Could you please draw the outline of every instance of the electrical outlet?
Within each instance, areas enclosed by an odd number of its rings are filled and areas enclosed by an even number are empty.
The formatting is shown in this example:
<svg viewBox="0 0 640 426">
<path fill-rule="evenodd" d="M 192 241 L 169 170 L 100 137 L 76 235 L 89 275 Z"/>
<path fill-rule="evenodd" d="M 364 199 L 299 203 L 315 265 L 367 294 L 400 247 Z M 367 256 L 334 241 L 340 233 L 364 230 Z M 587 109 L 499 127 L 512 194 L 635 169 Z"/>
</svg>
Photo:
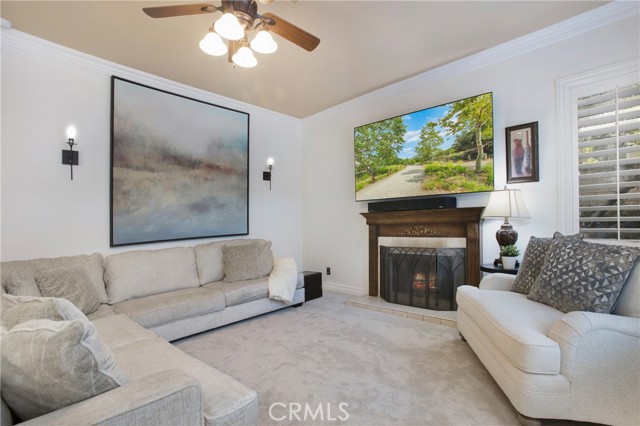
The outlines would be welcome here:
<svg viewBox="0 0 640 426">
<path fill-rule="evenodd" d="M 328 267 L 326 269 L 326 273 L 327 277 L 329 275 L 331 275 L 331 269 L 332 268 Z"/>
</svg>

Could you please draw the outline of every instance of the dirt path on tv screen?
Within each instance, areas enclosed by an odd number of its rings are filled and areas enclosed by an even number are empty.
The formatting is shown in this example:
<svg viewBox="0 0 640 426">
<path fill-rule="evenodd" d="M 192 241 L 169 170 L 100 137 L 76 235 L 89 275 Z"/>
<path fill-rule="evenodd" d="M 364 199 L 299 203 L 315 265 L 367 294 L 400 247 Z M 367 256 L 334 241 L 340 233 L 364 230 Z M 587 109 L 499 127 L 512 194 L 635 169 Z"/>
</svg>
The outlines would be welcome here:
<svg viewBox="0 0 640 426">
<path fill-rule="evenodd" d="M 422 182 L 425 180 L 424 165 L 410 165 L 401 171 L 367 186 L 357 192 L 357 199 L 364 200 L 381 199 L 395 197 L 407 197 L 411 196 L 428 195 L 427 191 L 422 188 Z"/>
</svg>

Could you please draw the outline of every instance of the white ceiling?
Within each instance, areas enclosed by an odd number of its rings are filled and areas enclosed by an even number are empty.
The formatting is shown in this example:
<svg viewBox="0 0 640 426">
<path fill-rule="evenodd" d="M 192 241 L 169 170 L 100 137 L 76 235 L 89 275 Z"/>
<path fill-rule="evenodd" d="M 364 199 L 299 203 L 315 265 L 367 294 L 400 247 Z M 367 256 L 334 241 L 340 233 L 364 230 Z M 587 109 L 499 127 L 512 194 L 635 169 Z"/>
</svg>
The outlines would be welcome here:
<svg viewBox="0 0 640 426">
<path fill-rule="evenodd" d="M 199 2 L 168 1 L 2 1 L 0 5 L 0 15 L 11 22 L 16 29 L 86 53 L 178 82 L 299 118 L 303 118 L 377 89 L 540 29 L 602 5 L 607 1 L 322 1 L 302 0 L 298 2 L 280 1 L 258 7 L 259 13 L 272 12 L 320 38 L 322 42 L 314 52 L 308 52 L 275 35 L 279 48 L 275 54 L 258 56 L 258 67 L 251 69 L 235 68 L 223 57 L 210 57 L 199 50 L 198 43 L 220 14 L 200 15 L 153 19 L 142 12 L 143 7 Z"/>
</svg>

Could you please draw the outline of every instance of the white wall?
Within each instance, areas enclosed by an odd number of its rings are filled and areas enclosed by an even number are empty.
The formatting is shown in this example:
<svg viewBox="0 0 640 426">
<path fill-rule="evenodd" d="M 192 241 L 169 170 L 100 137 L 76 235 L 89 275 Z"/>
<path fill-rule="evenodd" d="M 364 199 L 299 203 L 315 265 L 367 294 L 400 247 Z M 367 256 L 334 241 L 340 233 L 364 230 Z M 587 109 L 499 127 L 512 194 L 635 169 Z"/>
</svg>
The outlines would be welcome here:
<svg viewBox="0 0 640 426">
<path fill-rule="evenodd" d="M 434 70 L 305 119 L 304 124 L 304 263 L 306 268 L 324 272 L 327 266 L 331 267 L 331 277 L 323 276 L 326 286 L 357 294 L 365 294 L 368 290 L 368 230 L 361 212 L 367 211 L 367 203 L 355 203 L 354 198 L 353 128 L 363 124 L 491 91 L 494 97 L 494 122 L 495 188 L 504 188 L 506 179 L 504 127 L 539 121 L 540 182 L 508 185 L 523 190 L 532 219 L 511 221 L 520 234 L 518 245 L 523 251 L 531 235 L 548 236 L 558 229 L 558 218 L 556 145 L 564 142 L 556 140 L 556 92 L 555 81 L 559 78 L 638 56 L 640 51 L 638 17 L 637 13 L 619 20 L 619 16 L 610 19 L 610 24 L 585 32 L 585 27 L 600 26 L 602 21 L 592 15 L 586 21 L 581 17 L 571 23 L 557 26 L 545 36 L 535 34 Z M 497 245 L 494 235 L 502 221 L 490 220 L 483 224 L 482 248 L 484 262 L 491 262 L 497 255 Z M 458 197 L 458 207 L 485 206 L 489 194 L 466 194 Z M 567 39 L 567 31 L 580 34 Z"/>
<path fill-rule="evenodd" d="M 281 256 L 294 256 L 300 265 L 302 257 L 302 166 L 301 121 L 295 119 L 146 74 L 64 48 L 13 30 L 3 29 L 1 60 L 2 118 L 1 141 L 1 259 L 7 260 L 68 255 L 96 252 L 106 254 L 117 251 L 200 244 L 210 239 L 139 245 L 115 249 L 109 249 L 110 127 L 110 78 L 112 74 L 172 92 L 250 113 L 250 237 L 272 239 L 274 254 Z M 70 123 L 77 127 L 77 149 L 80 153 L 80 165 L 74 167 L 74 181 L 70 180 L 69 166 L 61 165 L 61 149 L 67 149 L 65 130 Z M 272 191 L 261 178 L 267 157 L 275 157 Z"/>
</svg>

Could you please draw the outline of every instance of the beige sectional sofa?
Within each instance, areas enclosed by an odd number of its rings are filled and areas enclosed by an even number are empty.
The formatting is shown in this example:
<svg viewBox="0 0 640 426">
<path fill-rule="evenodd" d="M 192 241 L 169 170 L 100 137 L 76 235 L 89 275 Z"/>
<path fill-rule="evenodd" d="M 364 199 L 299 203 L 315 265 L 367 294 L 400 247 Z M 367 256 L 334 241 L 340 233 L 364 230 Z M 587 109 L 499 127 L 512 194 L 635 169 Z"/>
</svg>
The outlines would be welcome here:
<svg viewBox="0 0 640 426">
<path fill-rule="evenodd" d="M 509 399 L 517 411 L 522 414 L 524 423 L 530 423 L 532 419 L 565 419 L 617 425 L 640 425 L 640 258 L 629 274 L 612 310 L 608 313 L 573 310 L 566 312 L 530 299 L 527 295 L 512 290 L 516 276 L 497 273 L 486 276 L 478 287 L 460 286 L 457 293 L 457 325 L 460 332 Z M 589 259 L 585 256 L 573 262 L 580 269 Z M 560 275 L 560 279 L 567 282 L 571 280 L 571 272 Z M 598 267 L 598 275 L 603 269 Z"/>
<path fill-rule="evenodd" d="M 41 296 L 35 278 L 41 271 L 59 267 L 83 269 L 99 300 L 99 306 L 86 316 L 114 358 L 117 366 L 128 380 L 123 385 L 75 404 L 26 421 L 25 425 L 114 424 L 141 425 L 186 424 L 231 425 L 257 424 L 258 408 L 256 392 L 230 377 L 175 348 L 169 341 L 279 309 L 304 302 L 303 276 L 297 273 L 296 289 L 291 302 L 285 303 L 269 298 L 269 276 L 225 283 L 224 247 L 254 244 L 260 248 L 257 261 L 261 265 L 245 265 L 249 269 L 277 272 L 280 259 L 272 256 L 269 242 L 262 240 L 238 239 L 198 245 L 194 247 L 178 247 L 159 250 L 141 250 L 103 256 L 99 254 L 21 261 L 2 262 L 1 267 L 3 292 L 25 296 Z M 9 409 L 2 399 L 2 425 L 12 425 Z M 1 374 L 12 374 L 5 368 Z"/>
</svg>

